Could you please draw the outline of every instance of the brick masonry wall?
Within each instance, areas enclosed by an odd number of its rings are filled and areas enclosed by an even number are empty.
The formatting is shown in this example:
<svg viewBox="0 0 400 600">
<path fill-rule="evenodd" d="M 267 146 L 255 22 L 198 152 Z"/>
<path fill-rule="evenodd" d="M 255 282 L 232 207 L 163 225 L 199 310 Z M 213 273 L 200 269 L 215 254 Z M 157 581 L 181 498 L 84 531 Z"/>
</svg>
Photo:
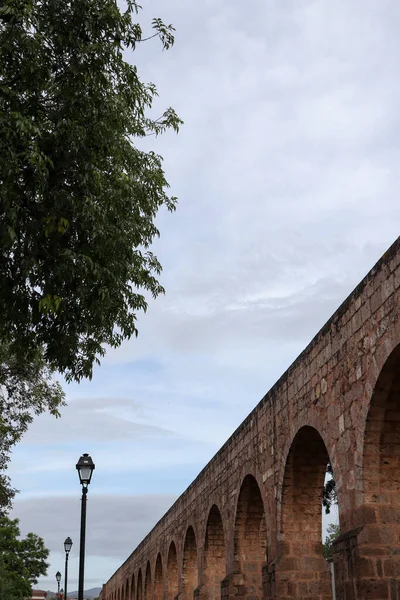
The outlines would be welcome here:
<svg viewBox="0 0 400 600">
<path fill-rule="evenodd" d="M 311 598 L 322 600 L 332 598 L 329 569 L 321 555 L 321 495 L 327 460 L 331 461 L 337 486 L 343 540 L 339 539 L 335 561 L 338 582 L 337 599 L 400 600 L 399 565 L 392 549 L 397 549 L 400 556 L 400 477 L 393 472 L 400 471 L 400 393 L 400 356 L 396 349 L 400 342 L 400 237 L 357 287 L 178 500 L 103 587 L 100 600 L 134 600 L 141 598 L 189 598 Z M 170 549 L 171 541 L 176 547 L 176 558 Z"/>
</svg>

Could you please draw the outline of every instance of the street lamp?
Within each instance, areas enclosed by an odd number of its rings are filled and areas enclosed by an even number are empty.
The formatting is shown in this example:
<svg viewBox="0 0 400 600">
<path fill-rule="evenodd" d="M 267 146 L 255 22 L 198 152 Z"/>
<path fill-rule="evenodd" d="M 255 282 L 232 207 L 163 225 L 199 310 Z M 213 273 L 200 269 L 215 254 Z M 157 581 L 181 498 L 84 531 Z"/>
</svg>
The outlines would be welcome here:
<svg viewBox="0 0 400 600">
<path fill-rule="evenodd" d="M 80 482 L 82 486 L 81 522 L 80 535 L 80 546 L 79 569 L 78 600 L 83 600 L 84 586 L 84 570 L 85 548 L 86 516 L 86 506 L 88 486 L 90 483 L 93 471 L 95 466 L 90 456 L 85 452 L 80 458 L 76 466 L 79 476 Z"/>
<path fill-rule="evenodd" d="M 58 571 L 57 571 L 56 575 L 56 579 L 58 586 L 58 590 L 57 597 L 59 600 L 60 596 L 60 589 L 61 573 Z"/>
<path fill-rule="evenodd" d="M 67 591 L 68 569 L 68 563 L 69 553 L 71 549 L 73 544 L 71 538 L 67 537 L 64 543 L 65 557 L 65 568 L 64 589 L 64 596 L 65 600 L 67 599 Z"/>
</svg>

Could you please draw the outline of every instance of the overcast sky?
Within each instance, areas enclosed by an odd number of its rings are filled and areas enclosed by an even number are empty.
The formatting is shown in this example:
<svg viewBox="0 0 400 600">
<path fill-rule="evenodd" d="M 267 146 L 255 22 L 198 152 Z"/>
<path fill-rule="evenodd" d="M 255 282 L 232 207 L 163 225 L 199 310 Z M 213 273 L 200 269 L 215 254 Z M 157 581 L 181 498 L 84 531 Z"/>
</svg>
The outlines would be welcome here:
<svg viewBox="0 0 400 600">
<path fill-rule="evenodd" d="M 68 534 L 73 538 L 69 590 L 77 588 L 80 492 L 75 463 L 82 452 L 89 452 L 97 465 L 88 496 L 86 588 L 103 584 L 244 418 L 399 234 L 399 119 L 400 3 L 389 0 L 339 0 L 335 2 L 299 0 L 202 0 L 150 0 L 143 3 L 142 22 L 145 30 L 155 15 L 176 26 L 176 45 L 166 53 L 155 40 L 142 45 L 131 59 L 138 65 L 143 80 L 156 82 L 160 95 L 155 110 L 173 106 L 186 123 L 180 133 L 149 140 L 149 146 L 164 156 L 166 174 L 180 203 L 175 214 L 161 212 L 157 221 L 162 234 L 154 249 L 164 267 L 162 281 L 168 294 L 149 305 L 148 313 L 139 317 L 140 337 L 109 353 L 91 381 L 66 387 L 68 406 L 59 420 L 42 415 L 15 450 L 10 473 L 20 493 L 14 507 L 24 532 L 32 530 L 43 536 L 51 552 L 51 569 L 39 586 L 56 590 L 54 572 L 64 570 L 63 541 Z"/>
</svg>

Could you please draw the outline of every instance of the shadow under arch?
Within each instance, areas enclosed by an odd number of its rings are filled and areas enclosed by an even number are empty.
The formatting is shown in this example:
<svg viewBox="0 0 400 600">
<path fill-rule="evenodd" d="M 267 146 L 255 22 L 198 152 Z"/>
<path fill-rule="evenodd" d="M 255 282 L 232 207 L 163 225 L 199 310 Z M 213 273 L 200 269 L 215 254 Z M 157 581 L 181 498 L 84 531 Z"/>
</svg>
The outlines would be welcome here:
<svg viewBox="0 0 400 600">
<path fill-rule="evenodd" d="M 161 555 L 162 554 L 158 553 L 156 560 L 154 575 L 154 600 L 163 600 L 164 585 L 163 584 L 163 572 Z"/>
<path fill-rule="evenodd" d="M 166 600 L 173 600 L 178 593 L 178 566 L 176 546 L 174 542 L 175 541 L 171 541 L 168 551 L 167 559 L 166 582 Z"/>
<path fill-rule="evenodd" d="M 144 600 L 151 600 L 152 596 L 152 590 L 151 569 L 150 562 L 148 559 L 147 563 L 145 576 L 144 595 Z"/>
<path fill-rule="evenodd" d="M 126 580 L 125 589 L 125 600 L 129 600 L 129 579 Z"/>
<path fill-rule="evenodd" d="M 246 598 L 251 597 L 255 600 L 263 598 L 262 585 L 262 571 L 267 559 L 267 533 L 263 499 L 258 483 L 253 475 L 246 475 L 241 486 L 236 509 L 234 536 L 234 556 L 236 568 L 243 577 L 243 592 L 242 597 Z"/>
<path fill-rule="evenodd" d="M 193 593 L 198 585 L 198 568 L 197 545 L 193 527 L 190 525 L 187 530 L 184 543 L 182 559 L 182 589 L 188 599 L 193 598 Z"/>
<path fill-rule="evenodd" d="M 224 532 L 222 518 L 218 507 L 214 504 L 211 508 L 208 516 L 205 535 L 204 552 L 204 584 L 206 587 L 209 600 L 219 600 L 221 597 L 221 583 L 225 576 L 226 568 L 226 549 Z"/>
<path fill-rule="evenodd" d="M 286 461 L 282 485 L 280 522 L 279 545 L 276 578 L 276 591 L 279 596 L 314 598 L 332 598 L 331 576 L 329 566 L 323 557 L 322 534 L 322 503 L 326 468 L 330 458 L 323 439 L 316 428 L 309 426 L 303 426 L 297 432 L 291 444 Z"/>
<path fill-rule="evenodd" d="M 391 574 L 400 572 L 400 420 L 400 343 L 392 351 L 386 360 L 377 378 L 370 402 L 365 424 L 362 463 L 362 525 L 368 526 L 369 535 L 364 535 L 365 540 L 369 540 L 374 549 L 373 553 L 366 551 L 367 556 L 364 560 L 369 572 L 382 573 L 379 578 L 382 585 L 387 585 L 389 591 Z M 382 572 L 381 563 L 385 567 Z M 364 541 L 363 546 L 369 545 Z"/>
<path fill-rule="evenodd" d="M 131 587 L 130 600 L 135 600 L 135 576 L 136 575 L 132 574 L 131 583 Z"/>
<path fill-rule="evenodd" d="M 136 600 L 143 600 L 143 589 L 142 572 L 140 567 L 139 569 L 137 579 L 137 585 L 136 596 Z"/>
</svg>

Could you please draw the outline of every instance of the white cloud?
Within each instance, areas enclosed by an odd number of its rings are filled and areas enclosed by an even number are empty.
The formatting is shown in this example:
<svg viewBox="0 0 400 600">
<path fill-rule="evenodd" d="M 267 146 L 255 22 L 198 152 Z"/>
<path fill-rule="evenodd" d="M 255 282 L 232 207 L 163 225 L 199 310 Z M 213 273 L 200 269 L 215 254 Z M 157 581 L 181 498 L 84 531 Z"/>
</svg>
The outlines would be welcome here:
<svg viewBox="0 0 400 600">
<path fill-rule="evenodd" d="M 89 492 L 87 504 L 87 526 L 85 572 L 86 587 L 99 585 L 110 577 L 114 571 L 129 555 L 176 499 L 176 495 L 126 495 L 122 497 L 109 495 L 98 495 L 92 496 Z M 20 518 L 21 535 L 25 536 L 28 532 L 33 531 L 40 535 L 51 552 L 52 564 L 64 575 L 63 543 L 68 535 L 73 542 L 69 563 L 69 590 L 77 586 L 79 544 L 80 502 L 79 497 L 64 497 L 52 498 L 41 496 L 34 501 L 18 499 L 15 503 L 12 518 Z M 41 578 L 38 586 L 54 588 L 55 582 L 51 569 L 47 578 Z"/>
</svg>

